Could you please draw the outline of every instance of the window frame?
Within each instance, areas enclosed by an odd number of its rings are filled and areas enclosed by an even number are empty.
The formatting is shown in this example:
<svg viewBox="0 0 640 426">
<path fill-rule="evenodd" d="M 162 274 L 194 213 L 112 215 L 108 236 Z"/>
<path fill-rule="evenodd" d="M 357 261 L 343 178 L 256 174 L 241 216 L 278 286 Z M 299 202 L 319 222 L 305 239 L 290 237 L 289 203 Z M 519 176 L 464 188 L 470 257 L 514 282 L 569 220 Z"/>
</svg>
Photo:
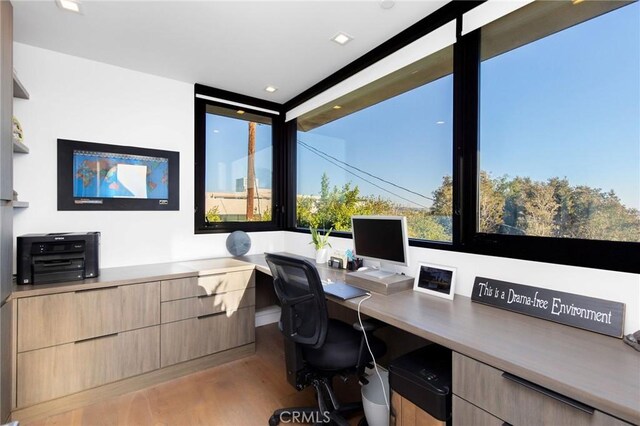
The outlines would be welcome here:
<svg viewBox="0 0 640 426">
<path fill-rule="evenodd" d="M 480 74 L 480 38 L 482 27 L 462 37 L 462 15 L 484 1 L 468 2 L 451 2 L 380 46 L 284 104 L 285 112 L 306 101 L 395 51 L 453 19 L 457 19 L 457 41 L 454 45 L 453 88 L 453 162 L 452 243 L 409 239 L 409 246 L 550 263 L 635 273 L 640 272 L 640 243 L 514 235 L 488 234 L 477 231 L 478 211 L 479 156 Z M 295 152 L 296 146 L 295 119 L 288 123 L 290 129 L 287 136 L 287 147 L 293 155 L 289 157 L 287 203 L 289 210 L 285 226 L 288 231 L 306 233 L 310 231 L 296 226 L 296 161 Z M 351 239 L 351 232 L 333 232 L 332 236 Z"/>
<path fill-rule="evenodd" d="M 282 183 L 286 164 L 284 160 L 285 149 L 284 136 L 284 113 L 280 104 L 205 86 L 195 83 L 194 88 L 194 228 L 194 234 L 225 233 L 241 230 L 249 232 L 260 231 L 273 231 L 283 229 L 283 206 L 282 199 L 283 189 Z M 272 121 L 272 221 L 248 222 L 224 222 L 206 223 L 204 210 L 206 193 L 206 109 L 208 105 L 232 109 L 236 107 L 260 116 L 269 117 Z M 198 95 L 219 99 L 219 101 L 198 97 Z M 273 111 L 278 113 L 276 114 L 259 110 L 261 109 Z"/>
</svg>

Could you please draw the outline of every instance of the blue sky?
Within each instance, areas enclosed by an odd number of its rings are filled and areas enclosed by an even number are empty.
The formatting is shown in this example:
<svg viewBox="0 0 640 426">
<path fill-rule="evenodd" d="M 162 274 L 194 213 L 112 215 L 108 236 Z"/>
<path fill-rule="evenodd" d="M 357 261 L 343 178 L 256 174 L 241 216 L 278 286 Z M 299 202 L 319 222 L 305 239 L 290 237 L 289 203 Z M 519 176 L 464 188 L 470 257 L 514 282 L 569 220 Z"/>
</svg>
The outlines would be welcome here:
<svg viewBox="0 0 640 426">
<path fill-rule="evenodd" d="M 206 114 L 206 165 L 205 188 L 206 192 L 234 192 L 236 188 L 236 179 L 246 177 L 247 173 L 248 127 L 248 122 L 242 120 L 211 114 Z M 255 171 L 259 184 L 259 188 L 272 188 L 272 179 L 271 175 L 272 165 L 271 133 L 273 128 L 269 125 L 257 124 L 256 129 L 256 144 Z"/>
<path fill-rule="evenodd" d="M 640 6 L 636 3 L 484 62 L 481 69 L 481 168 L 495 176 L 528 177 L 541 182 L 553 177 L 567 178 L 571 185 L 586 185 L 608 191 L 613 189 L 627 207 L 640 207 Z M 429 84 L 308 132 L 298 132 L 298 139 L 317 151 L 313 152 L 302 145 L 298 146 L 298 194 L 319 194 L 322 172 L 328 173 L 332 185 L 341 185 L 350 181 L 366 195 L 378 195 L 408 206 L 431 206 L 428 199 L 386 184 L 351 168 L 355 166 L 371 174 L 428 197 L 441 183 L 443 176 L 452 174 L 452 76 L 447 76 Z M 207 135 L 209 146 L 207 153 L 207 191 L 231 190 L 237 173 L 246 173 L 246 123 L 227 118 L 207 115 Z M 261 188 L 266 186 L 271 164 L 267 126 L 258 126 L 257 147 L 264 152 L 255 161 Z M 345 168 L 386 189 L 386 191 L 346 172 Z"/>
</svg>

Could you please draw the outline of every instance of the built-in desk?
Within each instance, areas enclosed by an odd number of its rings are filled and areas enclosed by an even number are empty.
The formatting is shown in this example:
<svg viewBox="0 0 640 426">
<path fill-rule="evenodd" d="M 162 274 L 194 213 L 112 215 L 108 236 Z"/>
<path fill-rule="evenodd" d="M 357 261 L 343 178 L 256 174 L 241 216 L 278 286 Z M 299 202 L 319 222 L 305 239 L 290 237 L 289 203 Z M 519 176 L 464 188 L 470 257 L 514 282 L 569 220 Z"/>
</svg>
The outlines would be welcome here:
<svg viewBox="0 0 640 426">
<path fill-rule="evenodd" d="M 588 405 L 596 409 L 635 424 L 640 424 L 640 354 L 618 339 L 471 302 L 471 298 L 458 295 L 451 301 L 412 291 L 406 291 L 386 296 L 373 293 L 372 297 L 361 305 L 361 312 L 369 316 L 448 348 L 488 365 L 522 378 Z M 241 258 L 256 265 L 259 271 L 271 274 L 262 254 Z M 342 279 L 344 271 L 322 266 L 318 267 L 321 278 Z M 355 310 L 360 299 L 353 299 L 345 302 L 335 300 L 335 302 Z"/>
<path fill-rule="evenodd" d="M 387 296 L 375 294 L 361 306 L 364 314 L 453 350 L 459 355 L 456 362 L 469 377 L 485 374 L 489 377 L 498 372 L 506 372 L 590 406 L 601 412 L 635 424 L 640 424 L 640 354 L 618 339 L 474 303 L 467 297 L 458 295 L 451 301 L 411 291 L 406 291 Z M 119 286 L 125 287 L 151 283 L 149 288 L 139 290 L 141 304 L 155 296 L 153 282 L 168 283 L 178 296 L 167 296 L 163 303 L 172 303 L 172 315 L 178 315 L 181 321 L 193 321 L 183 318 L 182 304 L 197 296 L 189 282 L 210 273 L 246 271 L 256 269 L 261 273 L 271 274 L 262 254 L 232 259 L 222 259 L 103 269 L 100 277 L 82 282 L 29 286 L 15 286 L 9 301 L 13 307 L 14 320 L 17 316 L 15 305 L 21 299 L 39 296 L 59 296 L 70 292 Z M 163 326 L 162 319 L 132 316 L 129 321 L 115 322 L 112 327 L 125 328 L 122 345 L 136 333 L 144 333 L 142 337 L 152 342 L 156 335 L 149 329 Z M 344 271 L 319 266 L 320 276 L 334 280 L 344 279 Z M 202 357 L 190 362 L 191 367 L 180 371 L 181 362 L 168 367 L 169 371 L 186 374 L 196 368 L 205 368 L 206 364 L 197 364 Z M 171 362 L 204 353 L 198 348 L 192 353 L 190 348 L 185 352 L 171 353 Z M 158 365 L 140 352 L 141 369 L 154 368 Z M 237 357 L 253 351 L 253 343 L 239 347 L 244 351 L 232 354 Z M 359 299 L 336 303 L 355 310 Z M 454 394 L 473 394 L 474 390 L 456 389 L 454 372 Z M 118 387 L 118 383 L 113 384 L 112 393 L 128 391 L 126 387 Z M 252 300 L 236 298 L 238 302 L 250 305 Z M 101 385 L 99 397 L 109 395 Z M 56 344 L 70 340 L 64 334 Z M 484 393 L 493 394 L 498 390 L 490 387 Z M 545 405 L 541 403 L 533 409 L 545 410 Z M 41 406 L 51 414 L 52 405 Z M 246 324 L 246 318 L 239 318 L 239 323 Z M 466 404 L 465 412 L 475 407 Z M 115 342 L 114 351 L 122 342 Z M 80 399 L 75 404 L 89 401 Z M 123 297 L 114 293 L 111 297 Z M 174 376 L 166 375 L 165 380 Z"/>
</svg>

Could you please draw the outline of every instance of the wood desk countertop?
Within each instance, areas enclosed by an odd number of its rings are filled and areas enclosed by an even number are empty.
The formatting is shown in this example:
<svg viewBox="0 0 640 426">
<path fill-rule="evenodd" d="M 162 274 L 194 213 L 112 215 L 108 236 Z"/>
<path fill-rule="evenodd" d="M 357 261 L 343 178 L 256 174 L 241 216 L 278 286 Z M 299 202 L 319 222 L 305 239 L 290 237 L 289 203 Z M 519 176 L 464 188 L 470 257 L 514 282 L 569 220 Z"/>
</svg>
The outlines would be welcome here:
<svg viewBox="0 0 640 426">
<path fill-rule="evenodd" d="M 388 296 L 375 294 L 361 306 L 362 313 L 401 329 L 562 394 L 629 422 L 640 424 L 640 354 L 618 339 L 471 302 L 470 298 L 458 295 L 451 301 L 408 290 Z M 101 269 L 101 276 L 94 279 L 69 283 L 21 286 L 15 285 L 8 300 L 40 295 L 143 282 L 200 276 L 211 272 L 244 270 L 255 267 L 258 271 L 271 275 L 262 254 L 241 257 L 177 262 L 149 265 Z M 344 280 L 344 271 L 318 266 L 322 279 Z M 333 299 L 338 303 L 355 310 L 360 299 L 354 299 L 343 302 Z"/>
<path fill-rule="evenodd" d="M 640 354 L 619 339 L 471 302 L 469 297 L 457 295 L 452 301 L 408 290 L 388 296 L 372 293 L 372 297 L 360 305 L 362 313 L 470 357 L 518 376 L 629 422 L 640 424 Z M 318 266 L 322 279 L 344 280 L 344 271 Z M 255 264 L 259 271 L 270 274 L 263 255 L 252 255 L 241 259 Z M 360 298 L 346 301 L 332 300 L 356 311 Z"/>
</svg>

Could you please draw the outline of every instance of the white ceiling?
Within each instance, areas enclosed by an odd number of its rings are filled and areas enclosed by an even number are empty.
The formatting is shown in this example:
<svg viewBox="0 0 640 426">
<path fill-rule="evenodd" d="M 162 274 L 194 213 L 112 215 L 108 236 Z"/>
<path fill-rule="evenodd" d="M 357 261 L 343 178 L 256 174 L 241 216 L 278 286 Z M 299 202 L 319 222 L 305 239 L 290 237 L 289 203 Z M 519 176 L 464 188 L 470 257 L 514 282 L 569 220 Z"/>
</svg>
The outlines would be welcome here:
<svg viewBox="0 0 640 426">
<path fill-rule="evenodd" d="M 60 10 L 54 0 L 40 1 L 13 0 L 14 12 L 14 39 L 18 42 L 190 83 L 200 83 L 210 86 L 281 103 L 287 101 L 444 5 L 449 0 L 396 0 L 392 9 L 382 9 L 380 0 L 336 1 L 291 0 L 287 1 L 111 1 L 83 0 L 82 15 Z M 340 30 L 355 38 L 342 47 L 329 40 Z M 263 91 L 268 84 L 278 88 L 273 94 Z"/>
</svg>

